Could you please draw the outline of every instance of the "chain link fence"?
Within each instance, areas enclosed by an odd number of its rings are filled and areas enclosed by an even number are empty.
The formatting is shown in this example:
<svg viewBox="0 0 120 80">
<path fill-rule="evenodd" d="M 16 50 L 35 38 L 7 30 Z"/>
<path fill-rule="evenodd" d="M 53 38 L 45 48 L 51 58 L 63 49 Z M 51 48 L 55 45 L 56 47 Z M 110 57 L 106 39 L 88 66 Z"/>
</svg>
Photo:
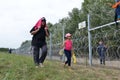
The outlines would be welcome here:
<svg viewBox="0 0 120 80">
<path fill-rule="evenodd" d="M 100 64 L 99 57 L 97 52 L 97 48 L 99 40 L 102 39 L 103 39 L 106 45 L 107 45 L 106 58 L 106 64 L 105 66 L 111 67 L 120 68 L 120 29 L 118 26 L 117 28 L 115 24 L 111 25 L 110 25 L 91 32 L 92 34 L 92 62 L 93 65 L 98 65 L 102 66 Z M 87 28 L 83 28 L 85 29 L 75 30 L 77 31 L 73 34 L 72 35 L 73 44 L 75 53 L 77 58 L 77 63 L 82 64 L 89 65 L 89 61 L 88 40 Z M 61 46 L 63 41 L 62 42 L 62 38 L 61 36 L 61 40 L 57 41 L 54 41 L 54 38 L 51 37 L 51 42 L 53 43 L 48 46 L 49 48 L 49 53 L 51 53 L 51 58 L 52 59 L 63 60 L 59 54 L 59 50 L 61 49 L 60 46 Z M 62 29 L 59 31 L 62 32 Z M 50 51 L 50 46 L 51 48 L 51 52 Z M 57 33 L 59 33 L 58 31 Z"/>
</svg>

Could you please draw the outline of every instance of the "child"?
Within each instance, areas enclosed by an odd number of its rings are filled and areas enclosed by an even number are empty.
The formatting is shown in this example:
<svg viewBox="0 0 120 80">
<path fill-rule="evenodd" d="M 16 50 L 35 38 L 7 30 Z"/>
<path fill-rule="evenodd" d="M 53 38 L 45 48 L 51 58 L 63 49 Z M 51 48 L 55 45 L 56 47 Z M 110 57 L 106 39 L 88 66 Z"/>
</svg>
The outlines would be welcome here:
<svg viewBox="0 0 120 80">
<path fill-rule="evenodd" d="M 100 39 L 99 44 L 97 48 L 97 51 L 99 55 L 100 60 L 100 64 L 104 64 L 105 66 L 105 57 L 106 49 L 107 49 L 102 40 L 101 41 Z"/>
<path fill-rule="evenodd" d="M 65 36 L 66 40 L 64 42 L 62 46 L 64 49 L 65 56 L 67 57 L 67 61 L 66 61 L 64 66 L 66 66 L 67 63 L 70 69 L 71 65 L 71 59 L 72 53 L 71 52 L 73 44 L 72 45 L 71 34 L 69 33 L 68 32 Z"/>
</svg>

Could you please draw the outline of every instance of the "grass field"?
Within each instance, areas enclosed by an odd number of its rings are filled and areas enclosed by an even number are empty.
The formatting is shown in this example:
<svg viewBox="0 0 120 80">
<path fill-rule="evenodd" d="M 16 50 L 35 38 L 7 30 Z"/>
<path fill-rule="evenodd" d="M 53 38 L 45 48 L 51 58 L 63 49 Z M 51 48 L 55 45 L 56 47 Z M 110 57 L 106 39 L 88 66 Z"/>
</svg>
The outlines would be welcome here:
<svg viewBox="0 0 120 80">
<path fill-rule="evenodd" d="M 62 62 L 50 60 L 46 60 L 44 64 L 45 67 L 41 68 L 35 68 L 34 64 L 33 63 L 33 58 L 30 56 L 25 56 L 21 55 L 11 54 L 0 52 L 0 80 L 120 80 L 120 70 L 115 69 L 111 69 L 94 67 L 90 67 L 82 65 L 72 64 L 72 70 L 69 70 L 66 66 L 66 68 L 63 67 L 63 63 Z"/>
</svg>

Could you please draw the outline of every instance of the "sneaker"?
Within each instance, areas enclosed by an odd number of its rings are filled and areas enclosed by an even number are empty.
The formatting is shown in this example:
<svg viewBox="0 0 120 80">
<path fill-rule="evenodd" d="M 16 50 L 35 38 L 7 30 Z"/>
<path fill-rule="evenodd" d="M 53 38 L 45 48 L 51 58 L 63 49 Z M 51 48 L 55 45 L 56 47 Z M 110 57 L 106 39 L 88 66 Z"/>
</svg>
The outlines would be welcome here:
<svg viewBox="0 0 120 80">
<path fill-rule="evenodd" d="M 66 64 L 64 64 L 64 68 L 67 68 L 69 66 Z"/>
<path fill-rule="evenodd" d="M 72 69 L 69 65 L 68 70 L 71 71 L 72 71 Z"/>
<path fill-rule="evenodd" d="M 64 67 L 66 67 L 66 64 L 64 64 Z"/>
<path fill-rule="evenodd" d="M 41 62 L 39 65 L 40 67 L 44 67 L 44 66 Z"/>
<path fill-rule="evenodd" d="M 38 68 L 38 66 L 35 66 L 35 68 Z"/>
</svg>

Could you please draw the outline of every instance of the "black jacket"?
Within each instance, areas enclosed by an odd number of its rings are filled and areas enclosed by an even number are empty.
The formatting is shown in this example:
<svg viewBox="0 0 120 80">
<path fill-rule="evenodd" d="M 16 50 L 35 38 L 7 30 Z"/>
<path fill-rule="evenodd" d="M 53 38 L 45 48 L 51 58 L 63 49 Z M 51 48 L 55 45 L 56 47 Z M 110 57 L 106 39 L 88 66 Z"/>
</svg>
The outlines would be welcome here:
<svg viewBox="0 0 120 80">
<path fill-rule="evenodd" d="M 32 46 L 43 47 L 41 46 L 46 45 L 46 35 L 44 27 L 41 27 L 39 31 L 35 34 L 33 35 L 32 40 L 32 44 L 31 42 Z M 30 30 L 30 33 L 35 30 L 34 27 Z"/>
</svg>

